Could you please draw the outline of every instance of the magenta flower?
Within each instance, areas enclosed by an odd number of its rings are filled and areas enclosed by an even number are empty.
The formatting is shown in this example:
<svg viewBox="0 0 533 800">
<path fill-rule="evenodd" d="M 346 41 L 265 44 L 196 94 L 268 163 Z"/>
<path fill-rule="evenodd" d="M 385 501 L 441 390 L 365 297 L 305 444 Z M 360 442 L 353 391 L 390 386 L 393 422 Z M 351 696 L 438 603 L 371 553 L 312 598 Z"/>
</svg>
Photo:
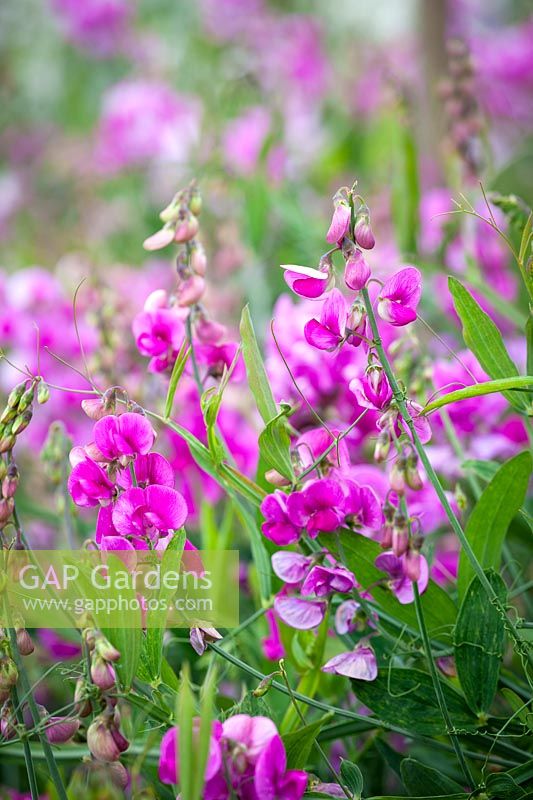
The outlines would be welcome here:
<svg viewBox="0 0 533 800">
<path fill-rule="evenodd" d="M 374 367 L 372 370 L 364 375 L 362 379 L 356 378 L 352 379 L 349 384 L 350 391 L 355 395 L 357 402 L 361 407 L 373 410 L 382 410 L 388 407 L 392 398 L 392 392 L 384 371 Z"/>
<path fill-rule="evenodd" d="M 287 625 L 298 630 L 308 630 L 317 627 L 322 621 L 325 615 L 327 607 L 327 603 L 323 601 L 306 600 L 296 596 L 291 596 L 280 594 L 274 599 L 274 609 L 278 617 Z"/>
<path fill-rule="evenodd" d="M 387 551 L 377 556 L 374 563 L 377 568 L 387 573 L 389 577 L 389 586 L 401 604 L 408 604 L 414 601 L 414 596 L 412 582 L 406 573 L 405 562 L 405 556 L 399 557 L 395 556 L 392 551 Z M 417 581 L 418 587 L 420 594 L 424 592 L 428 585 L 429 575 L 428 565 L 424 556 L 420 555 L 420 575 Z"/>
<path fill-rule="evenodd" d="M 178 351 L 184 339 L 184 327 L 183 322 L 176 310 L 168 308 L 161 308 L 149 311 L 145 310 L 135 316 L 132 325 L 132 329 L 138 350 L 142 355 L 151 357 L 160 356 L 169 352 Z"/>
<path fill-rule="evenodd" d="M 270 718 L 262 716 L 251 717 L 245 714 L 237 714 L 226 719 L 222 726 L 222 737 L 224 741 L 230 748 L 236 744 L 239 746 L 239 758 L 244 758 L 249 765 L 254 765 L 270 740 L 277 735 L 276 725 Z"/>
<path fill-rule="evenodd" d="M 376 679 L 378 672 L 375 654 L 371 647 L 360 644 L 353 651 L 335 656 L 326 663 L 322 668 L 323 672 L 336 674 L 359 680 L 372 681 Z"/>
<path fill-rule="evenodd" d="M 149 452 L 153 444 L 155 436 L 153 429 L 147 418 L 140 414 L 128 412 L 120 416 L 109 415 L 96 422 L 94 429 L 94 437 L 95 445 L 105 458 L 111 460 L 128 458 L 138 455 L 144 455 Z"/>
<path fill-rule="evenodd" d="M 105 470 L 89 458 L 85 457 L 76 463 L 68 479 L 68 490 L 75 504 L 81 507 L 91 507 L 110 502 L 113 496 L 115 489 L 114 483 L 109 478 Z"/>
<path fill-rule="evenodd" d="M 340 243 L 343 239 L 347 232 L 350 224 L 351 214 L 349 206 L 345 202 L 341 201 L 336 204 L 329 229 L 326 235 L 326 241 L 331 244 Z"/>
<path fill-rule="evenodd" d="M 261 512 L 266 519 L 262 526 L 262 531 L 265 536 L 279 545 L 286 545 L 291 544 L 297 541 L 302 531 L 302 526 L 294 524 L 289 517 L 287 510 L 287 506 L 288 496 L 280 490 L 276 490 L 273 494 L 267 495 L 261 503 Z"/>
<path fill-rule="evenodd" d="M 180 493 L 166 486 L 151 485 L 146 488 L 134 487 L 127 490 L 118 498 L 112 510 L 111 518 L 113 526 L 119 535 L 131 537 L 135 543 L 142 547 L 142 543 L 149 539 L 155 542 L 160 536 L 164 537 L 182 527 L 188 515 L 186 501 Z"/>
<path fill-rule="evenodd" d="M 176 726 L 165 733 L 161 742 L 158 772 L 160 781 L 167 784 L 179 784 L 180 776 L 178 737 L 179 730 Z M 222 724 L 218 721 L 213 721 L 207 760 L 205 769 L 204 778 L 207 782 L 216 776 L 222 766 L 222 757 L 220 745 L 220 739 L 222 735 Z M 200 722 L 198 718 L 193 722 L 193 739 L 197 738 L 199 734 Z"/>
<path fill-rule="evenodd" d="M 420 271 L 414 267 L 406 267 L 398 272 L 386 281 L 380 293 L 378 300 L 378 313 L 383 320 L 395 326 L 402 326 L 414 321 L 417 316 L 416 310 L 421 296 L 422 288 L 422 279 Z"/>
<path fill-rule="evenodd" d="M 175 482 L 174 470 L 166 458 L 158 453 L 152 452 L 145 455 L 139 455 L 134 462 L 134 471 L 138 486 L 144 488 L 149 485 L 159 485 L 174 488 Z M 120 486 L 126 489 L 132 487 L 132 479 L 130 470 L 124 470 L 119 473 L 117 480 Z"/>
<path fill-rule="evenodd" d="M 278 551 L 272 555 L 271 560 L 273 570 L 276 575 L 287 584 L 298 584 L 304 579 L 312 562 L 312 557 L 307 557 L 297 552 L 283 551 Z"/>
<path fill-rule="evenodd" d="M 281 265 L 285 271 L 284 278 L 288 286 L 299 296 L 310 298 L 317 298 L 324 294 L 328 286 L 329 275 L 327 271 L 296 265 Z"/>
<path fill-rule="evenodd" d="M 345 338 L 347 315 L 346 301 L 338 289 L 333 289 L 323 303 L 319 321 L 315 318 L 308 321 L 304 328 L 304 334 L 308 343 L 318 349 L 332 352 L 338 348 Z"/>
<path fill-rule="evenodd" d="M 344 494 L 341 487 L 335 480 L 325 478 L 311 481 L 307 483 L 302 491 L 294 492 L 287 499 L 287 510 L 290 521 L 295 525 L 306 528 L 309 535 L 314 538 L 321 532 L 330 532 L 336 529 L 344 520 Z"/>
<path fill-rule="evenodd" d="M 355 240 L 360 247 L 366 250 L 372 249 L 375 245 L 375 238 L 367 215 L 362 215 L 355 224 L 354 231 Z"/>
<path fill-rule="evenodd" d="M 285 748 L 279 735 L 275 735 L 263 750 L 257 762 L 254 777 L 254 785 L 257 797 L 263 800 L 299 800 L 303 797 L 307 784 L 307 776 L 305 772 L 300 770 L 286 770 L 287 762 Z"/>
<path fill-rule="evenodd" d="M 371 275 L 371 270 L 361 251 L 356 249 L 354 253 L 350 256 L 346 262 L 344 275 L 344 279 L 347 287 L 357 292 L 365 286 Z"/>
<path fill-rule="evenodd" d="M 340 592 L 345 593 L 351 591 L 356 584 L 355 576 L 346 568 L 340 564 L 336 564 L 331 566 L 324 564 L 320 564 L 313 567 L 309 572 L 300 589 L 301 595 L 314 595 L 318 597 L 325 597 L 335 592 Z"/>
<path fill-rule="evenodd" d="M 262 649 L 265 656 L 268 660 L 277 661 L 285 656 L 285 649 L 282 642 L 276 616 L 273 609 L 268 609 L 265 614 L 265 618 L 269 629 L 269 634 L 261 640 Z"/>
<path fill-rule="evenodd" d="M 354 600 L 350 599 L 345 601 L 338 606 L 335 615 L 335 630 L 339 635 L 343 635 L 352 632 L 356 627 L 354 620 L 357 613 L 360 607 L 360 604 Z"/>
<path fill-rule="evenodd" d="M 345 480 L 345 493 L 344 510 L 347 520 L 350 524 L 374 531 L 379 530 L 383 522 L 383 515 L 380 502 L 376 494 L 372 488 L 368 486 L 360 486 L 355 481 L 349 480 Z"/>
</svg>

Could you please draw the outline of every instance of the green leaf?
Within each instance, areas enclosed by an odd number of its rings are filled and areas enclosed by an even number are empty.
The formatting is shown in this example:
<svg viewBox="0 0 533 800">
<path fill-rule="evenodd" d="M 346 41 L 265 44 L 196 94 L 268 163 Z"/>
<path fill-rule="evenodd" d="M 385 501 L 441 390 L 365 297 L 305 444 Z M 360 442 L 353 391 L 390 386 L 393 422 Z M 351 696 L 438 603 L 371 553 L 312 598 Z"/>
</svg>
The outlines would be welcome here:
<svg viewBox="0 0 533 800">
<path fill-rule="evenodd" d="M 290 437 L 286 427 L 286 419 L 291 410 L 290 404 L 281 404 L 281 410 L 275 417 L 268 422 L 265 428 L 259 436 L 259 445 L 261 454 L 266 462 L 273 468 L 290 481 L 294 483 L 294 473 L 290 455 Z"/>
<path fill-rule="evenodd" d="M 401 764 L 401 774 L 402 780 L 410 796 L 418 797 L 426 795 L 435 796 L 442 795 L 448 792 L 452 793 L 461 791 L 461 786 L 455 781 L 444 775 L 441 771 L 426 765 L 412 758 L 404 758 Z"/>
<path fill-rule="evenodd" d="M 266 425 L 277 415 L 278 411 L 266 373 L 253 326 L 248 305 L 246 305 L 242 312 L 240 324 L 240 332 L 242 340 L 243 353 L 249 385 L 253 395 L 259 412 Z"/>
<path fill-rule="evenodd" d="M 352 532 L 343 532 L 339 534 L 322 534 L 319 538 L 320 543 L 325 546 L 354 573 L 362 588 L 366 590 L 372 587 L 372 595 L 376 602 L 388 615 L 418 631 L 418 623 L 413 605 L 402 605 L 387 586 L 378 584 L 386 578 L 385 574 L 374 566 L 375 559 L 383 551 L 378 543 L 360 534 Z M 430 580 L 427 589 L 421 596 L 422 609 L 430 635 L 434 638 L 441 638 L 451 631 L 456 619 L 457 609 L 451 597 L 440 587 Z"/>
<path fill-rule="evenodd" d="M 203 793 L 205 769 L 208 758 L 212 729 L 213 712 L 217 683 L 217 675 L 216 670 L 213 665 L 208 672 L 204 683 L 202 687 L 200 707 L 200 728 L 198 737 L 198 741 L 194 743 L 195 757 L 193 783 L 192 800 L 199 800 Z"/>
<path fill-rule="evenodd" d="M 519 800 L 526 796 L 526 790 L 523 789 L 510 773 L 490 774 L 486 780 L 486 787 L 490 797 L 499 800 Z"/>
<path fill-rule="evenodd" d="M 527 352 L 526 371 L 530 374 L 533 370 L 533 313 L 530 312 L 527 319 L 525 329 L 526 336 Z"/>
<path fill-rule="evenodd" d="M 352 794 L 354 800 L 360 800 L 362 794 L 364 782 L 362 773 L 358 766 L 354 762 L 342 759 L 340 767 L 340 773 L 343 782 Z"/>
<path fill-rule="evenodd" d="M 463 400 L 494 393 L 500 393 L 504 394 L 511 390 L 533 386 L 533 377 L 529 376 L 518 376 L 491 381 L 487 381 L 478 383 L 460 390 L 449 392 L 429 403 L 424 407 L 421 413 L 428 414 L 437 409 L 455 402 L 459 402 Z"/>
<path fill-rule="evenodd" d="M 287 769 L 294 769 L 301 770 L 305 768 L 308 762 L 311 751 L 318 735 L 323 726 L 333 718 L 333 712 L 330 712 L 319 719 L 294 731 L 284 734 L 282 738 L 286 750 L 287 758 Z"/>
<path fill-rule="evenodd" d="M 485 569 L 491 568 L 497 571 L 500 564 L 502 547 L 509 524 L 524 502 L 532 467 L 531 457 L 528 452 L 522 452 L 505 463 L 498 470 L 479 498 L 470 515 L 465 528 L 465 534 L 481 566 Z M 463 597 L 474 573 L 473 568 L 465 554 L 462 550 L 459 559 L 458 582 L 459 598 Z"/>
<path fill-rule="evenodd" d="M 459 613 L 454 634 L 455 659 L 458 677 L 470 708 L 478 715 L 487 715 L 489 711 L 497 689 L 501 662 L 503 658 L 505 638 L 505 625 L 504 620 L 496 607 L 488 601 L 486 591 L 476 575 L 472 580 L 465 594 Z M 507 592 L 503 579 L 492 570 L 486 570 L 486 576 L 500 600 L 505 604 Z"/>
<path fill-rule="evenodd" d="M 270 601 L 272 591 L 272 571 L 270 558 L 267 550 L 265 546 L 265 541 L 263 536 L 254 517 L 249 512 L 245 505 L 234 493 L 230 493 L 236 509 L 236 512 L 249 536 L 252 556 L 258 575 L 261 598 L 264 604 Z"/>
<path fill-rule="evenodd" d="M 462 792 L 457 793 L 442 795 L 434 795 L 419 797 L 418 800 L 468 800 L 472 795 Z M 382 796 L 373 796 L 367 800 L 405 800 L 405 796 Z"/>
<path fill-rule="evenodd" d="M 453 298 L 455 309 L 461 321 L 463 328 L 463 338 L 468 348 L 472 351 L 487 374 L 493 379 L 511 378 L 519 375 L 519 371 L 507 352 L 500 332 L 492 320 L 481 308 L 464 286 L 455 278 L 449 276 L 449 288 Z M 506 391 L 502 393 L 511 405 L 523 413 L 531 405 L 529 397 L 526 393 L 510 391 Z"/>
<path fill-rule="evenodd" d="M 190 673 L 188 664 L 184 664 L 181 674 L 180 689 L 177 699 L 176 720 L 179 731 L 176 741 L 176 749 L 179 754 L 180 772 L 180 787 L 183 800 L 195 800 L 193 795 L 194 787 L 194 772 L 195 744 L 193 740 L 193 720 L 195 715 L 194 700 L 190 680 Z"/>
<path fill-rule="evenodd" d="M 143 661 L 151 681 L 157 682 L 161 676 L 163 653 L 163 637 L 166 624 L 166 611 L 148 609 L 147 614 L 147 625 L 146 634 L 143 644 Z M 164 553 L 161 566 L 162 570 L 165 570 L 165 562 L 172 561 L 179 561 L 182 555 L 186 537 L 186 529 L 182 528 L 174 534 Z M 173 590 L 162 586 L 156 596 L 160 602 L 160 606 L 164 607 L 164 601 L 172 596 Z"/>
<path fill-rule="evenodd" d="M 414 669 L 392 668 L 382 668 L 374 681 L 352 680 L 352 688 L 360 702 L 367 706 L 381 719 L 392 725 L 424 735 L 442 735 L 446 733 L 444 721 L 436 697 L 430 674 Z M 472 733 L 476 731 L 476 719 L 464 701 L 461 695 L 441 680 L 445 701 L 455 728 L 459 731 L 463 731 Z"/>
<path fill-rule="evenodd" d="M 419 223 L 419 209 L 420 193 L 416 144 L 411 127 L 404 124 L 396 125 L 395 146 L 395 155 L 393 167 L 392 198 L 392 214 L 396 238 L 400 252 L 404 254 L 416 253 L 417 247 L 417 235 Z"/>
<path fill-rule="evenodd" d="M 165 409 L 164 414 L 165 418 L 170 417 L 172 410 L 175 395 L 179 381 L 182 375 L 192 349 L 187 345 L 187 341 L 184 340 L 174 364 L 169 384 L 165 405 Z"/>
<path fill-rule="evenodd" d="M 494 477 L 500 466 L 498 462 L 491 460 L 485 461 L 472 459 L 468 459 L 461 464 L 462 469 L 472 471 L 484 481 L 489 482 Z"/>
<path fill-rule="evenodd" d="M 501 692 L 522 724 L 525 725 L 533 732 L 533 712 L 529 710 L 530 703 L 524 703 L 523 699 L 510 689 L 505 687 L 501 689 Z"/>
<path fill-rule="evenodd" d="M 131 626 L 135 619 L 127 619 L 127 626 L 119 628 L 110 628 L 105 625 L 105 616 L 95 612 L 95 622 L 109 641 L 120 653 L 120 659 L 114 664 L 122 689 L 126 691 L 131 688 L 141 656 L 142 640 L 143 636 L 142 631 L 141 614 L 140 609 L 136 612 L 130 610 L 125 612 L 128 616 L 137 615 L 137 626 Z M 107 563 L 111 585 L 115 583 L 114 574 L 124 571 L 124 565 L 120 558 L 115 555 L 108 554 Z M 133 609 L 133 603 L 136 599 L 134 587 L 128 586 L 119 591 Z"/>
</svg>

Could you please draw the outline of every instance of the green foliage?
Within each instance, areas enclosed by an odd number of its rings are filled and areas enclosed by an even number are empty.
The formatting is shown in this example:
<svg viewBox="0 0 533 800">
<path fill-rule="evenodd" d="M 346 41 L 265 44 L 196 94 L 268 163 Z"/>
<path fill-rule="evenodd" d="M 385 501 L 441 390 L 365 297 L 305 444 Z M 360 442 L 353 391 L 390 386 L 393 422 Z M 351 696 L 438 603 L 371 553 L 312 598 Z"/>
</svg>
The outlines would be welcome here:
<svg viewBox="0 0 533 800">
<path fill-rule="evenodd" d="M 333 717 L 333 713 L 328 713 L 317 720 L 296 730 L 283 734 L 282 739 L 285 746 L 287 757 L 287 769 L 303 769 L 307 766 L 310 754 L 319 733 L 324 725 L 331 721 Z"/>
<path fill-rule="evenodd" d="M 341 777 L 344 784 L 349 790 L 354 800 L 360 800 L 364 786 L 363 776 L 359 767 L 353 762 L 343 759 L 341 762 L 340 771 Z"/>
<path fill-rule="evenodd" d="M 447 793 L 456 793 L 461 791 L 461 786 L 455 781 L 444 775 L 441 771 L 426 765 L 412 758 L 407 758 L 402 760 L 401 765 L 401 774 L 402 780 L 410 796 L 414 797 L 427 796 L 435 796 L 443 795 Z"/>
</svg>

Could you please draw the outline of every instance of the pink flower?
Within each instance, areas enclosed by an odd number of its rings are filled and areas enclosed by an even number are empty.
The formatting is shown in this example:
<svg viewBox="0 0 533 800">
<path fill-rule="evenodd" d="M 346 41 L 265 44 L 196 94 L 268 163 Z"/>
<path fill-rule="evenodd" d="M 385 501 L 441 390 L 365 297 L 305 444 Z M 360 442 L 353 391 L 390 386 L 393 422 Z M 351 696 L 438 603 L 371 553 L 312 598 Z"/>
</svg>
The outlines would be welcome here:
<svg viewBox="0 0 533 800">
<path fill-rule="evenodd" d="M 373 233 L 367 215 L 362 215 L 355 224 L 354 232 L 355 240 L 360 247 L 366 250 L 372 249 L 375 245 L 375 238 Z"/>
<path fill-rule="evenodd" d="M 383 320 L 395 326 L 402 326 L 414 321 L 417 316 L 416 309 L 420 299 L 422 290 L 422 280 L 420 271 L 414 267 L 406 267 L 398 272 L 386 281 L 380 293 L 378 300 L 378 313 Z"/>
<path fill-rule="evenodd" d="M 275 723 L 267 717 L 261 716 L 252 717 L 245 714 L 237 714 L 226 719 L 222 726 L 222 737 L 228 745 L 239 744 L 239 757 L 243 756 L 248 764 L 254 765 L 270 740 L 278 734 Z"/>
<path fill-rule="evenodd" d="M 312 319 L 306 323 L 304 330 L 305 338 L 309 344 L 321 350 L 332 352 L 337 349 L 344 339 L 346 330 L 347 314 L 346 302 L 339 289 L 333 289 L 323 303 L 320 316 L 320 321 Z"/>
<path fill-rule="evenodd" d="M 317 627 L 322 621 L 325 615 L 327 607 L 327 603 L 323 601 L 318 601 L 306 600 L 296 596 L 278 595 L 274 601 L 274 609 L 278 617 L 287 625 L 298 630 L 308 630 Z"/>
<path fill-rule="evenodd" d="M 179 784 L 180 779 L 178 738 L 179 730 L 176 726 L 165 733 L 161 742 L 158 773 L 160 781 L 167 784 Z M 222 735 L 222 724 L 217 721 L 213 721 L 207 760 L 203 779 L 207 782 L 214 778 L 221 768 L 222 764 L 222 757 L 220 745 L 220 739 Z M 198 718 L 194 720 L 193 737 L 196 740 L 199 734 L 200 722 Z"/>
<path fill-rule="evenodd" d="M 383 410 L 389 405 L 393 395 L 390 386 L 383 370 L 374 367 L 371 372 L 366 372 L 362 379 L 356 378 L 352 379 L 349 384 L 349 389 L 355 395 L 357 402 L 361 407 L 373 410 Z"/>
<path fill-rule="evenodd" d="M 138 350 L 142 355 L 152 357 L 179 350 L 184 338 L 184 324 L 177 309 L 161 308 L 150 311 L 144 310 L 135 317 L 132 324 L 132 330 Z"/>
<path fill-rule="evenodd" d="M 297 541 L 302 531 L 302 526 L 297 526 L 291 521 L 287 512 L 287 494 L 277 489 L 273 494 L 267 496 L 261 503 L 261 512 L 266 519 L 262 526 L 262 531 L 265 536 L 279 545 L 286 545 L 291 544 Z"/>
<path fill-rule="evenodd" d="M 82 507 L 94 507 L 101 503 L 109 502 L 113 496 L 115 489 L 114 483 L 109 478 L 105 470 L 89 458 L 85 457 L 75 465 L 68 479 L 68 490 L 75 504 Z"/>
<path fill-rule="evenodd" d="M 344 485 L 345 491 L 344 512 L 348 522 L 353 525 L 357 525 L 369 530 L 375 531 L 380 529 L 383 522 L 383 515 L 380 502 L 376 494 L 372 488 L 368 486 L 361 486 L 354 481 L 350 480 L 346 480 Z"/>
<path fill-rule="evenodd" d="M 414 595 L 412 586 L 412 582 L 406 574 L 405 565 L 405 556 L 399 557 L 395 556 L 392 550 L 379 554 L 375 560 L 375 566 L 389 575 L 391 589 L 401 604 L 408 604 L 414 601 Z M 427 587 L 429 578 L 428 564 L 424 556 L 420 555 L 420 576 L 417 581 L 419 592 L 422 594 Z"/>
<path fill-rule="evenodd" d="M 257 762 L 254 778 L 254 784 L 257 795 L 262 800 L 299 800 L 303 797 L 307 784 L 307 776 L 304 771 L 296 770 L 286 770 L 287 763 L 284 745 L 280 737 L 276 734 L 263 750 Z"/>
<path fill-rule="evenodd" d="M 312 558 L 305 556 L 300 553 L 288 551 L 278 551 L 272 555 L 271 560 L 273 570 L 276 575 L 287 584 L 298 584 L 304 579 L 312 562 Z"/>
<path fill-rule="evenodd" d="M 272 609 L 268 609 L 265 614 L 265 618 L 268 625 L 269 635 L 261 640 L 262 649 L 266 658 L 273 661 L 277 661 L 285 656 L 285 650 L 281 640 L 279 628 L 275 613 Z"/>
<path fill-rule="evenodd" d="M 229 122 L 224 133 L 222 145 L 226 162 L 238 175 L 251 175 L 256 168 L 262 149 L 270 128 L 270 113 L 265 109 L 260 107 L 248 108 L 240 117 Z"/>
<path fill-rule="evenodd" d="M 132 537 L 134 541 L 140 544 L 148 538 L 152 540 L 156 539 L 160 536 L 164 537 L 182 527 L 188 515 L 186 502 L 181 494 L 167 486 L 150 485 L 145 489 L 134 487 L 127 490 L 118 498 L 111 512 L 111 519 L 115 530 L 119 535 Z"/>
<path fill-rule="evenodd" d="M 174 488 L 175 482 L 174 470 L 166 458 L 158 453 L 152 452 L 145 455 L 138 455 L 134 462 L 134 471 L 138 486 L 144 488 L 149 485 L 159 485 Z M 118 476 L 117 481 L 120 486 L 126 489 L 132 487 L 132 479 L 130 470 L 122 470 Z"/>
<path fill-rule="evenodd" d="M 336 204 L 330 226 L 326 235 L 326 241 L 331 244 L 335 244 L 342 241 L 348 230 L 351 219 L 351 212 L 349 207 L 345 202 L 341 201 Z"/>
<path fill-rule="evenodd" d="M 327 564 L 320 564 L 313 567 L 309 572 L 300 589 L 301 595 L 314 595 L 317 597 L 325 597 L 330 595 L 335 592 L 345 593 L 351 591 L 354 587 L 356 583 L 354 575 L 346 568 L 340 564 L 336 564 L 331 566 Z"/>
<path fill-rule="evenodd" d="M 287 499 L 287 510 L 289 518 L 293 524 L 306 528 L 309 535 L 314 538 L 321 532 L 329 532 L 334 530 L 344 521 L 344 495 L 341 487 L 335 480 L 325 478 L 311 481 L 307 483 L 302 491 L 292 493 Z"/>
<path fill-rule="evenodd" d="M 356 614 L 360 607 L 360 604 L 354 600 L 346 600 L 339 605 L 335 613 L 335 630 L 339 635 L 343 635 L 352 632 L 356 627 L 354 620 Z"/>
<path fill-rule="evenodd" d="M 346 262 L 344 275 L 344 279 L 347 287 L 357 292 L 365 286 L 371 275 L 371 270 L 361 251 L 356 249 L 354 253 L 350 256 Z"/>
<path fill-rule="evenodd" d="M 111 56 L 116 52 L 126 32 L 126 25 L 132 10 L 127 0 L 85 0 L 81 3 L 77 0 L 52 0 L 52 5 L 69 40 L 75 44 L 87 49 L 97 56 Z"/>
<path fill-rule="evenodd" d="M 359 680 L 372 681 L 376 679 L 378 672 L 375 654 L 371 647 L 363 645 L 359 645 L 352 651 L 347 653 L 343 653 L 332 658 L 322 667 L 322 672 L 332 673 Z"/>
<path fill-rule="evenodd" d="M 96 446 L 106 459 L 113 460 L 147 454 L 153 445 L 155 435 L 151 425 L 147 418 L 140 414 L 128 412 L 120 416 L 109 415 L 96 422 L 94 429 L 94 439 Z"/>
<path fill-rule="evenodd" d="M 310 298 L 316 298 L 321 296 L 327 290 L 329 275 L 327 271 L 296 265 L 281 265 L 285 271 L 284 278 L 288 286 L 299 296 Z"/>
</svg>

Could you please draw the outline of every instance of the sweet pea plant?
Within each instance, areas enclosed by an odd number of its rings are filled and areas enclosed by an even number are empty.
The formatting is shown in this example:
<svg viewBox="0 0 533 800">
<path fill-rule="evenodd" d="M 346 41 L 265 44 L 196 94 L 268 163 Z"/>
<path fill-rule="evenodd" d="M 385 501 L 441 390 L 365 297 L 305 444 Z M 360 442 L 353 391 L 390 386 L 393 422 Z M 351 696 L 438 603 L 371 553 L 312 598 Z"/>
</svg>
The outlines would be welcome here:
<svg viewBox="0 0 533 800">
<path fill-rule="evenodd" d="M 143 242 L 149 252 L 176 246 L 174 286 L 152 290 L 130 324 L 137 351 L 148 360 L 151 385 L 103 385 L 104 371 L 95 379 L 80 343 L 85 388 L 55 385 L 28 367 L 8 398 L 0 420 L 1 483 L 0 524 L 4 558 L 11 549 L 32 552 L 17 503 L 24 489 L 24 468 L 14 460 L 42 405 L 62 389 L 77 397 L 76 415 L 89 421 L 72 446 L 64 426 L 54 424 L 42 454 L 50 482 L 62 492 L 60 505 L 72 545 L 118 554 L 131 571 L 141 551 L 165 552 L 168 548 L 222 550 L 232 546 L 242 550 L 241 625 L 226 631 L 198 624 L 187 631 L 144 628 L 101 630 L 88 613 L 79 616 L 71 635 L 29 631 L 14 613 L 0 637 L 0 747 L 6 758 L 23 758 L 30 797 L 180 797 L 184 800 L 299 800 L 304 797 L 392 797 L 390 791 L 418 797 L 530 798 L 532 666 L 527 573 L 522 561 L 532 533 L 527 505 L 532 376 L 518 372 L 495 320 L 455 276 L 450 278 L 450 329 L 437 335 L 420 311 L 425 282 L 421 268 L 402 264 L 383 281 L 371 261 L 376 242 L 369 209 L 356 184 L 338 189 L 326 238 L 329 248 L 313 266 L 283 265 L 286 284 L 301 301 L 278 300 L 263 360 L 248 307 L 242 313 L 239 336 L 216 319 L 208 295 L 208 259 L 200 239 L 201 197 L 195 182 L 177 193 L 160 215 L 163 227 Z M 483 226 L 478 244 L 499 259 L 508 247 L 533 303 L 531 271 L 532 215 L 516 197 L 485 198 L 484 214 L 463 198 L 457 212 Z M 74 659 L 65 674 L 70 692 L 62 707 L 45 691 L 47 671 L 32 683 L 35 666 L 27 666 L 36 639 L 59 661 Z M 528 373 L 532 371 L 533 325 L 526 323 Z M 446 239 L 441 225 L 442 251 L 461 243 L 456 229 Z M 458 347 L 457 320 L 468 351 Z"/>
</svg>

